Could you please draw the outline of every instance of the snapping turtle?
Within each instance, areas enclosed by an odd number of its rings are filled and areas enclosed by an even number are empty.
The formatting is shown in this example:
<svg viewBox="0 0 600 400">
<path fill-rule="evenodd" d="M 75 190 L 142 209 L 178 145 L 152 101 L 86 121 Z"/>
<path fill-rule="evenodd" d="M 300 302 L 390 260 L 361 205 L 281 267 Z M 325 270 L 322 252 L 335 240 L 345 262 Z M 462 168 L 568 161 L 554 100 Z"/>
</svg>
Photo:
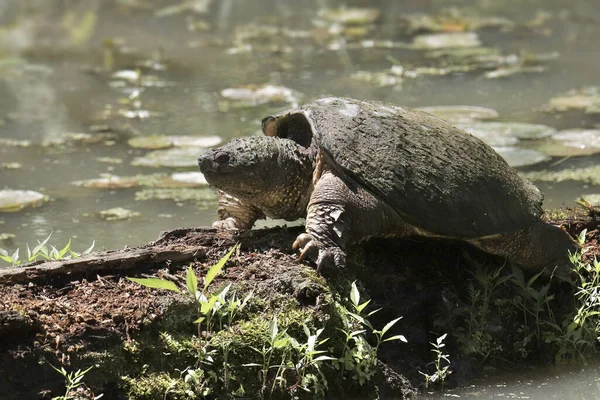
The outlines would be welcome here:
<svg viewBox="0 0 600 400">
<path fill-rule="evenodd" d="M 265 136 L 237 138 L 220 148 L 208 151 L 199 158 L 199 166 L 210 184 L 220 189 L 218 220 L 213 226 L 229 229 L 250 229 L 257 219 L 268 217 L 290 220 L 306 217 L 306 231 L 297 238 L 292 247 L 300 250 L 300 259 L 309 256 L 315 260 L 319 271 L 324 264 L 345 265 L 345 245 L 373 237 L 418 236 L 461 239 L 493 254 L 504 256 L 531 271 L 562 269 L 571 269 L 568 254 L 579 247 L 563 229 L 541 221 L 543 195 L 532 183 L 521 178 L 493 149 L 477 138 L 428 113 L 387 104 L 344 98 L 323 98 L 298 108 L 265 118 L 261 124 Z"/>
</svg>

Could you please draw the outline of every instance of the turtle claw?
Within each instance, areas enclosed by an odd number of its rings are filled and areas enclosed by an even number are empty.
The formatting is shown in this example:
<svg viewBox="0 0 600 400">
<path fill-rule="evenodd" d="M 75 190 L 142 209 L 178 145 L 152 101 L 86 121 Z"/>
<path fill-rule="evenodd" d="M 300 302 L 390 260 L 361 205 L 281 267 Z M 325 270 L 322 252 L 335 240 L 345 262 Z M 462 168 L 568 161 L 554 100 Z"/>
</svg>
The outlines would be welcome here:
<svg viewBox="0 0 600 400">
<path fill-rule="evenodd" d="M 223 220 L 218 220 L 214 222 L 213 221 L 212 227 L 221 230 L 236 230 L 240 229 L 238 226 L 238 222 L 235 218 L 229 217 Z"/>
<path fill-rule="evenodd" d="M 323 268 L 327 266 L 332 265 L 338 268 L 345 268 L 346 255 L 340 247 L 326 247 L 320 242 L 312 238 L 311 234 L 303 233 L 297 237 L 292 246 L 293 250 L 301 250 L 298 259 L 301 262 L 308 257 L 314 261 L 316 265 L 316 271 L 320 273 Z"/>
</svg>

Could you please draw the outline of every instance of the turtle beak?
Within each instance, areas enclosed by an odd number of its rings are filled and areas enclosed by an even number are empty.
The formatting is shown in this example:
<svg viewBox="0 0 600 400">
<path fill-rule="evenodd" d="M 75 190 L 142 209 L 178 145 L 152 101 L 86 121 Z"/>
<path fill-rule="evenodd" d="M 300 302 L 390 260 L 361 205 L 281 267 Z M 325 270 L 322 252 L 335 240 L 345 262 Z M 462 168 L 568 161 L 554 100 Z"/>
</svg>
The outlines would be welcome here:
<svg viewBox="0 0 600 400">
<path fill-rule="evenodd" d="M 207 151 L 198 158 L 198 164 L 201 171 L 204 174 L 212 172 L 218 172 L 222 170 L 227 167 L 231 158 L 229 152 L 216 149 Z"/>
</svg>

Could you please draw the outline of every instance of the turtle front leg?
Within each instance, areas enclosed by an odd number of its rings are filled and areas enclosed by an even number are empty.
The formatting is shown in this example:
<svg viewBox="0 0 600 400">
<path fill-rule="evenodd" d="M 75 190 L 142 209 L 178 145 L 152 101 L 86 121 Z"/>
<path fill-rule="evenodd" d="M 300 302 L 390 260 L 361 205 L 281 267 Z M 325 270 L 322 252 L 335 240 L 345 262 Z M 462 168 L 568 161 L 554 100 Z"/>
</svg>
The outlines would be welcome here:
<svg viewBox="0 0 600 400">
<path fill-rule="evenodd" d="M 336 170 L 330 169 L 323 161 L 323 157 L 319 157 L 316 170 L 314 187 L 307 210 L 305 233 L 299 235 L 293 244 L 293 248 L 300 250 L 300 260 L 310 257 L 315 263 L 319 273 L 324 266 L 333 265 L 339 268 L 345 266 L 346 256 L 345 249 L 348 244 L 365 240 L 374 237 L 397 237 L 417 234 L 419 230 L 404 221 L 394 209 L 369 191 L 349 178 L 338 176 Z"/>
<path fill-rule="evenodd" d="M 256 220 L 265 218 L 264 213 L 256 207 L 224 192 L 219 189 L 218 210 L 218 220 L 211 225 L 215 228 L 229 230 L 241 229 L 243 230 L 252 228 Z"/>
<path fill-rule="evenodd" d="M 317 181 L 310 199 L 307 212 L 305 233 L 298 236 L 292 246 L 294 250 L 300 249 L 300 262 L 307 257 L 311 258 L 316 264 L 319 273 L 325 265 L 333 265 L 339 268 L 345 267 L 346 254 L 344 250 L 347 242 L 346 234 L 350 232 L 347 209 L 347 202 L 348 188 L 344 182 L 330 171 L 325 171 Z"/>
</svg>

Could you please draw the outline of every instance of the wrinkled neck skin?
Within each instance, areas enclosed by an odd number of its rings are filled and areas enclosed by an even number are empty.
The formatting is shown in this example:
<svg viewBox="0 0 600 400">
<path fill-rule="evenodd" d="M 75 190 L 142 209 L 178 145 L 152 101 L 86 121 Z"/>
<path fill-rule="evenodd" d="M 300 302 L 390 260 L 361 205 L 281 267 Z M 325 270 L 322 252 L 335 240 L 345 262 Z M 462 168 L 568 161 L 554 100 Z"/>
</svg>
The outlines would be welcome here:
<svg viewBox="0 0 600 400">
<path fill-rule="evenodd" d="M 312 190 L 312 174 L 314 169 L 316 157 L 316 149 L 311 147 L 305 148 L 290 140 L 282 139 L 277 142 L 278 150 L 277 163 L 265 162 L 263 173 L 265 177 L 262 187 L 250 195 L 241 195 L 234 193 L 229 193 L 260 209 L 267 217 L 292 221 L 305 217 L 308 203 Z"/>
</svg>

